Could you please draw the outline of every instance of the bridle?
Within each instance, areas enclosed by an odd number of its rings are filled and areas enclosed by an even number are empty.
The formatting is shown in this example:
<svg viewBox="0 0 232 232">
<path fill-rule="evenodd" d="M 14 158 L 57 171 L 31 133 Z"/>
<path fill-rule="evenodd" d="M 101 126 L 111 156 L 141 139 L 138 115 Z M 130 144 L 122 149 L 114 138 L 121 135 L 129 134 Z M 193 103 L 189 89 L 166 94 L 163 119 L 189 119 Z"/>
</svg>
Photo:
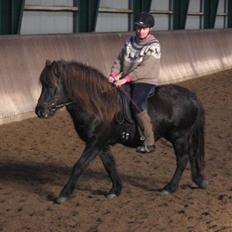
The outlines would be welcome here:
<svg viewBox="0 0 232 232">
<path fill-rule="evenodd" d="M 74 103 L 70 101 L 70 102 L 63 103 L 55 106 L 55 109 L 59 109 L 63 107 L 68 106 L 72 104 L 74 104 Z"/>
<path fill-rule="evenodd" d="M 74 104 L 72 103 L 74 102 L 70 101 L 63 103 L 55 105 L 57 104 L 55 103 L 58 99 L 58 97 L 56 97 L 52 99 L 47 103 L 45 104 L 47 108 L 51 111 L 54 111 L 62 108 L 69 105 Z"/>
</svg>

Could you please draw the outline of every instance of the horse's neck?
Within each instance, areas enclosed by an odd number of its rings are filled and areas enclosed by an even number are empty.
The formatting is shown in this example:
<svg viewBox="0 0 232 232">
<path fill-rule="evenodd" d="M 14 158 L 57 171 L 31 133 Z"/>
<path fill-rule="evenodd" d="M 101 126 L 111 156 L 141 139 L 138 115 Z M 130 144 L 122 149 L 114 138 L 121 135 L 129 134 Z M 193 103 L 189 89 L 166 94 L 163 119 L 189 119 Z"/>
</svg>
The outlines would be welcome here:
<svg viewBox="0 0 232 232">
<path fill-rule="evenodd" d="M 76 104 L 72 107 L 70 107 L 69 106 L 68 111 L 70 114 L 72 118 L 77 124 L 81 126 L 85 125 L 85 126 L 89 124 L 89 122 L 88 121 L 91 116 L 91 114 L 87 112 L 81 107 L 79 107 Z"/>
<path fill-rule="evenodd" d="M 88 70 L 88 67 L 84 67 L 76 65 L 66 69 L 67 73 L 66 78 L 64 82 L 65 86 L 65 89 L 69 99 L 76 104 L 87 113 L 91 115 L 92 114 L 99 118 L 99 120 L 108 121 L 112 121 L 114 117 L 115 113 L 119 112 L 119 108 L 118 99 L 119 95 L 107 81 L 108 80 L 99 73 L 92 70 Z"/>
</svg>

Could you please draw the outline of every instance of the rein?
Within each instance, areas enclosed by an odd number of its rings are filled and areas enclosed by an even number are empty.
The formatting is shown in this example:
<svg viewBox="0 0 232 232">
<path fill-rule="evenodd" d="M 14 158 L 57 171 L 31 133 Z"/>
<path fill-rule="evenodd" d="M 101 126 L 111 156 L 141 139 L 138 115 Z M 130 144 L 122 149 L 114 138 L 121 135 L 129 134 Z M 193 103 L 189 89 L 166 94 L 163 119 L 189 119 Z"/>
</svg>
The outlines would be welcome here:
<svg viewBox="0 0 232 232">
<path fill-rule="evenodd" d="M 132 98 L 128 92 L 121 86 L 122 87 L 112 87 L 118 89 L 128 98 L 129 102 L 131 102 L 134 107 L 135 107 L 138 112 L 142 111 L 141 110 L 136 103 Z M 115 79 L 113 83 L 113 86 L 116 81 L 121 79 L 123 75 L 122 71 L 121 73 L 118 74 L 114 79 Z"/>
<path fill-rule="evenodd" d="M 141 110 L 133 99 L 132 99 L 130 95 L 123 87 L 119 87 L 118 89 L 124 94 L 136 109 L 139 113 Z"/>
<path fill-rule="evenodd" d="M 113 86 L 112 90 L 119 90 L 120 91 L 128 98 L 129 102 L 131 102 L 133 106 L 137 109 L 138 112 L 142 111 L 141 110 L 136 103 L 132 98 L 128 92 L 122 87 L 119 87 Z M 105 91 L 102 91 L 102 93 L 109 91 L 109 90 Z"/>
</svg>

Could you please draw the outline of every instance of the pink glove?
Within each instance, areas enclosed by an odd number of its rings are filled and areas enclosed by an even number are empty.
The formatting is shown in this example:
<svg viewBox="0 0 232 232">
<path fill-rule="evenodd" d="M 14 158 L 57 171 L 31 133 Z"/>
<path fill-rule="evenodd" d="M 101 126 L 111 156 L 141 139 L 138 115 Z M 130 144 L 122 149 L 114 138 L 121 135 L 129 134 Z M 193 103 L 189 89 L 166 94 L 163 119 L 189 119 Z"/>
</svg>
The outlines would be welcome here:
<svg viewBox="0 0 232 232">
<path fill-rule="evenodd" d="M 120 87 L 125 84 L 132 81 L 132 80 L 131 76 L 128 75 L 123 78 L 114 82 L 114 84 L 116 87 Z"/>
<path fill-rule="evenodd" d="M 112 77 L 115 79 L 115 77 L 119 74 L 115 71 L 112 71 L 110 75 Z"/>
<path fill-rule="evenodd" d="M 108 78 L 108 80 L 110 83 L 114 83 L 115 81 L 115 77 L 118 75 L 117 72 L 114 71 L 113 70 Z"/>
<path fill-rule="evenodd" d="M 126 79 L 128 81 L 126 82 L 131 82 L 132 80 L 131 76 L 130 75 L 126 75 L 123 79 Z"/>
</svg>

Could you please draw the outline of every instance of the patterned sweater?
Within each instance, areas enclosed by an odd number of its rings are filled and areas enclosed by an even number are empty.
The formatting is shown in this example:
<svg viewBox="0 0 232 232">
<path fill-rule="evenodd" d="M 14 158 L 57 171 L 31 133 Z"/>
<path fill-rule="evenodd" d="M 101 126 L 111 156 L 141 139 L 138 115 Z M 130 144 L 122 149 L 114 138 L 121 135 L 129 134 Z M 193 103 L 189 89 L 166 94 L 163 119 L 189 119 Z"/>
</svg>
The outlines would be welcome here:
<svg viewBox="0 0 232 232">
<path fill-rule="evenodd" d="M 159 42 L 151 33 L 145 41 L 141 41 L 135 36 L 131 36 L 126 42 L 113 64 L 111 71 L 118 74 L 121 73 L 123 77 L 128 75 L 133 82 L 137 83 L 139 82 L 158 85 L 159 81 L 160 61 L 161 54 Z"/>
</svg>

